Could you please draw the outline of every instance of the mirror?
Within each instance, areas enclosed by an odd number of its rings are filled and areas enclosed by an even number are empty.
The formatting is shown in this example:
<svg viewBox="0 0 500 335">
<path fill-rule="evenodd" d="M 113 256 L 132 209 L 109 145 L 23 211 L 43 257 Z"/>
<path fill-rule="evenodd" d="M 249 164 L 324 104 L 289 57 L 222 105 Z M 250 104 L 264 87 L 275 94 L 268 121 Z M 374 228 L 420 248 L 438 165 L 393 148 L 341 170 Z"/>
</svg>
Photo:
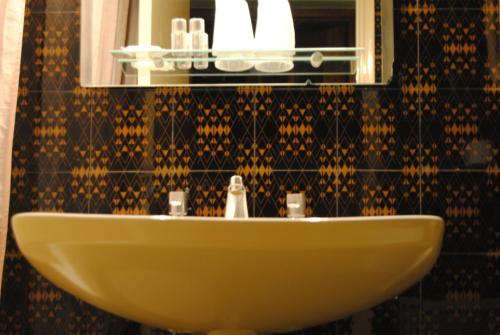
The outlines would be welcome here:
<svg viewBox="0 0 500 335">
<path fill-rule="evenodd" d="M 276 85 L 296 86 L 334 84 L 386 84 L 391 79 L 394 56 L 392 0 L 105 0 L 81 0 L 81 83 L 83 87 L 149 86 L 195 86 Z"/>
</svg>

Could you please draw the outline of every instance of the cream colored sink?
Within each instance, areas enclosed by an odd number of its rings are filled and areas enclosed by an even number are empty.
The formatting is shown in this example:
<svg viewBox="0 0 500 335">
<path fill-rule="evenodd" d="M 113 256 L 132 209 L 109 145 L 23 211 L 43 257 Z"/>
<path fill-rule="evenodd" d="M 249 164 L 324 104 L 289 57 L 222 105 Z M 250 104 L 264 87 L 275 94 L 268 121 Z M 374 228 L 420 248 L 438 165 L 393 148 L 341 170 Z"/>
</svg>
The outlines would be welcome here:
<svg viewBox="0 0 500 335">
<path fill-rule="evenodd" d="M 362 218 L 303 219 L 299 220 L 268 219 L 227 220 L 218 218 L 149 216 L 120 216 L 30 213 L 17 215 L 13 219 L 13 229 L 21 251 L 35 268 L 61 288 L 102 309 L 145 324 L 185 332 L 211 332 L 215 334 L 243 334 L 284 332 L 333 321 L 377 304 L 398 294 L 415 283 L 429 271 L 438 257 L 443 237 L 443 219 L 431 216 L 409 216 Z"/>
</svg>

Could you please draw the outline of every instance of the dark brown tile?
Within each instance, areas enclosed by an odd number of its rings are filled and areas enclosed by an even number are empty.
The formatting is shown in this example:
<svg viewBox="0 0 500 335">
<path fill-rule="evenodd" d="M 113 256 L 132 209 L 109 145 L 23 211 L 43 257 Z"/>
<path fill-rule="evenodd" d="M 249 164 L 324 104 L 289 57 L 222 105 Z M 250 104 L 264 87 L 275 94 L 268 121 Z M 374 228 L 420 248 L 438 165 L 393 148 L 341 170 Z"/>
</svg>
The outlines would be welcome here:
<svg viewBox="0 0 500 335">
<path fill-rule="evenodd" d="M 417 69 L 418 61 L 418 23 L 419 19 L 418 12 L 415 5 L 409 0 L 407 4 L 395 7 L 400 9 L 394 11 L 394 38 L 394 59 L 393 64 L 388 64 L 383 66 L 392 66 L 393 74 L 392 79 L 388 82 L 388 87 L 396 89 L 402 89 L 410 95 L 416 100 L 417 96 L 418 78 L 418 73 Z"/>
<path fill-rule="evenodd" d="M 29 88 L 31 90 L 71 90 L 79 86 L 79 65 L 80 13 L 65 13 L 31 14 L 27 13 L 25 21 L 20 79 L 20 86 Z"/>
<path fill-rule="evenodd" d="M 424 214 L 432 214 L 441 216 L 445 222 L 445 232 L 443 248 L 443 252 L 485 252 L 498 250 L 500 243 L 499 238 L 499 228 L 497 222 L 500 211 L 498 204 L 500 193 L 498 174 L 474 173 L 439 173 L 432 183 L 423 185 L 423 208 Z"/>
<path fill-rule="evenodd" d="M 183 172 L 175 172 L 171 175 L 163 176 L 159 176 L 155 173 L 153 181 L 153 197 L 151 205 L 151 212 L 155 214 L 168 214 L 169 207 L 168 196 L 168 192 L 182 190 L 188 192 L 188 215 L 195 216 L 216 216 L 223 217 L 225 214 L 225 205 L 227 197 L 227 191 L 230 179 L 235 173 L 231 172 L 208 171 L 190 172 L 185 171 Z M 250 216 L 253 216 L 253 207 L 251 195 L 251 186 L 250 177 L 244 178 L 244 183 L 247 189 L 247 204 Z"/>
<path fill-rule="evenodd" d="M 90 197 L 90 213 L 113 214 L 151 214 L 151 204 L 153 201 L 153 175 L 149 173 L 141 173 L 111 172 L 93 170 L 91 174 Z"/>
<path fill-rule="evenodd" d="M 497 25 L 491 23 L 495 15 L 498 20 L 498 14 L 492 14 L 488 8 L 484 10 L 461 9 L 441 10 L 431 9 L 427 11 L 422 11 L 421 19 L 422 19 L 420 39 L 420 56 L 422 81 L 428 81 L 439 88 L 476 88 L 481 89 L 492 85 L 497 87 L 500 79 L 498 68 L 499 60 L 499 47 L 498 43 L 500 30 Z"/>
<path fill-rule="evenodd" d="M 156 107 L 155 100 L 155 91 L 151 89 L 144 90 L 134 89 L 100 89 L 93 91 L 95 101 L 92 112 L 92 136 L 91 140 L 92 148 L 91 164 L 93 169 L 101 168 L 110 171 L 152 171 L 154 167 L 153 162 L 155 151 L 155 144 L 153 128 L 155 124 Z"/>
<path fill-rule="evenodd" d="M 254 122 L 252 111 L 251 94 L 243 90 L 234 88 L 235 89 L 195 89 L 183 91 L 176 95 L 173 108 L 175 112 L 174 130 L 175 134 L 175 157 L 178 163 L 192 170 L 236 170 L 249 172 L 252 163 L 253 149 L 252 150 Z"/>
<path fill-rule="evenodd" d="M 80 11 L 80 4 L 81 0 L 26 0 L 26 6 L 27 10 L 37 13 L 55 12 Z"/>
<path fill-rule="evenodd" d="M 254 190 L 251 195 L 255 202 L 255 217 L 286 217 L 286 199 L 287 193 L 304 193 L 306 200 L 306 216 L 311 217 L 336 217 L 335 178 L 335 174 L 329 175 L 325 173 L 313 172 L 290 171 L 288 172 L 277 172 L 258 174 L 255 177 Z"/>
<path fill-rule="evenodd" d="M 335 156 L 336 128 L 336 121 L 335 112 L 327 110 L 328 97 L 322 97 L 317 89 L 296 89 L 288 90 L 277 88 L 264 88 L 257 91 L 255 97 L 256 103 L 256 157 L 259 168 L 286 169 L 300 170 L 307 169 L 317 169 L 333 160 Z"/>
<path fill-rule="evenodd" d="M 191 215 L 199 216 L 222 217 L 225 215 L 225 208 L 227 196 L 227 191 L 230 180 L 233 173 L 213 172 L 208 172 L 204 173 L 191 173 L 188 177 L 188 182 L 190 186 L 190 199 Z M 244 183 L 247 189 L 247 202 L 249 210 L 249 215 L 252 215 L 251 211 L 252 205 L 249 195 L 250 190 L 248 181 L 244 179 Z"/>
<path fill-rule="evenodd" d="M 425 110 L 422 117 L 422 147 L 425 161 L 429 161 L 433 157 L 437 158 L 433 163 L 440 169 L 462 170 L 467 169 L 483 169 L 500 165 L 500 142 L 498 138 L 500 119 L 497 102 L 500 96 L 498 93 L 486 93 L 481 90 L 440 90 L 427 99 L 432 107 Z"/>
<path fill-rule="evenodd" d="M 14 139 L 13 159 L 16 166 L 23 167 L 30 172 L 45 172 L 50 173 L 65 172 L 88 167 L 90 155 L 89 149 L 90 141 L 90 107 L 87 103 L 88 96 L 78 90 L 74 92 L 56 92 L 31 93 L 19 96 Z"/>
<path fill-rule="evenodd" d="M 395 297 L 386 301 L 370 309 L 356 313 L 350 317 L 327 324 L 295 332 L 296 335 L 321 334 L 327 335 L 336 334 L 355 335 L 353 334 L 392 335 L 415 335 L 419 334 L 419 311 L 420 307 L 419 292 L 419 284 Z"/>
<path fill-rule="evenodd" d="M 481 335 L 494 334 L 499 332 L 498 319 L 498 311 L 500 307 L 498 285 L 498 256 L 442 256 L 433 270 L 423 281 L 423 301 L 422 334 L 477 334 Z"/>
<path fill-rule="evenodd" d="M 84 173 L 75 172 L 71 173 L 52 174 L 48 173 L 32 173 L 25 175 L 25 185 L 23 185 L 23 190 L 24 194 L 22 200 L 29 201 L 29 206 L 23 205 L 22 210 L 50 212 L 65 212 L 84 213 L 88 211 L 87 187 L 88 175 Z M 14 199 L 18 204 L 21 199 Z"/>
<path fill-rule="evenodd" d="M 401 169 L 416 165 L 417 161 L 414 154 L 418 147 L 419 139 L 419 125 L 417 113 L 410 109 L 402 91 L 376 88 L 352 88 L 346 87 L 339 90 L 338 96 L 339 108 L 339 156 L 342 163 L 349 167 L 360 169 Z"/>
<path fill-rule="evenodd" d="M 451 9 L 456 8 L 479 9 L 485 6 L 492 4 L 494 5 L 495 0 L 419 0 L 419 7 L 423 9 L 425 8 L 434 7 L 440 9 Z"/>
<path fill-rule="evenodd" d="M 372 216 L 393 215 L 418 214 L 420 210 L 419 187 L 419 179 L 400 172 L 386 172 L 346 171 L 340 173 L 339 180 L 339 216 Z"/>
</svg>

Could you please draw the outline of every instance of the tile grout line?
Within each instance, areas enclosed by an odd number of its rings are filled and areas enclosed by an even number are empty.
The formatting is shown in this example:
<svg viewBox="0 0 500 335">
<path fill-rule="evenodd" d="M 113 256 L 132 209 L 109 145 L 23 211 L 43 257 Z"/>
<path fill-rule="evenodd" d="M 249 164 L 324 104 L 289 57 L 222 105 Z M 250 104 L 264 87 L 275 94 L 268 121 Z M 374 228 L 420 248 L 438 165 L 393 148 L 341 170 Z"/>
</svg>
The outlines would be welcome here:
<svg viewBox="0 0 500 335">
<path fill-rule="evenodd" d="M 93 166 L 92 162 L 93 154 L 93 133 L 94 105 L 96 100 L 94 94 L 94 90 L 91 90 L 90 95 L 90 118 L 89 141 L 89 147 L 88 164 L 87 177 L 86 184 L 87 182 L 86 191 L 88 199 L 87 204 L 87 211 L 90 215 L 91 212 L 92 188 L 91 178 Z"/>
<path fill-rule="evenodd" d="M 440 87 L 438 91 L 464 92 L 483 92 L 485 88 L 479 87 L 454 86 L 456 87 Z M 28 89 L 28 94 L 44 94 L 42 93 L 51 94 L 71 94 L 75 92 L 72 90 L 65 89 L 59 90 L 49 89 L 45 90 L 35 89 Z M 379 86 L 364 86 L 360 85 L 358 86 L 354 86 L 358 89 L 366 89 L 374 91 L 400 92 L 402 90 L 399 88 Z M 133 92 L 137 92 L 147 90 L 147 89 L 136 87 L 126 87 L 127 91 Z M 290 87 L 289 89 L 293 90 L 298 88 Z M 89 87 L 87 88 L 94 89 L 98 87 Z M 338 87 L 342 85 L 334 85 Z M 114 89 L 120 89 L 118 88 L 111 88 Z"/>
<path fill-rule="evenodd" d="M 367 173 L 386 174 L 400 174 L 405 173 L 403 169 L 361 169 L 355 169 L 354 173 L 358 173 L 363 174 Z M 438 174 L 488 174 L 487 169 L 478 169 L 462 170 L 444 169 L 438 171 Z M 144 170 L 110 170 L 106 172 L 109 174 L 153 174 L 157 171 L 149 169 Z M 273 169 L 273 173 L 319 173 L 321 169 Z M 31 175 L 50 175 L 52 174 L 57 175 L 72 174 L 72 170 L 42 171 L 26 171 L 26 174 Z M 236 171 L 233 169 L 215 169 L 217 170 L 209 169 L 204 170 L 202 169 L 195 169 L 188 171 L 191 173 L 231 173 Z"/>
<path fill-rule="evenodd" d="M 33 10 L 32 12 L 31 10 L 31 15 L 60 15 L 77 14 L 81 14 L 80 10 L 70 10 L 64 11 L 46 10 Z"/>
<path fill-rule="evenodd" d="M 169 118 L 171 121 L 171 134 L 170 153 L 172 161 L 173 163 L 175 159 L 175 122 L 177 118 L 175 107 L 175 99 L 172 99 L 172 103 L 166 102 L 170 104 L 171 113 L 171 117 L 169 114 Z M 174 169 L 169 168 L 169 172 L 168 174 L 170 179 L 173 180 L 174 178 Z M 190 199 L 188 199 L 188 208 L 191 207 L 189 203 Z M 173 191 L 172 187 L 171 189 L 170 187 L 169 192 Z M 172 184 L 167 181 L 168 184 L 172 185 Z M 167 97 L 168 99 L 168 95 L 167 93 Z M 168 190 L 168 186 L 167 184 L 167 188 Z M 191 94 L 191 92 L 188 93 Z"/>
<path fill-rule="evenodd" d="M 336 151 L 335 176 L 335 181 L 334 179 L 335 187 L 335 213 L 338 218 L 339 214 L 339 197 L 340 199 L 339 190 L 340 167 L 340 160 L 339 162 L 340 156 L 339 152 L 340 150 L 339 125 L 339 120 L 340 114 L 338 100 L 335 96 L 336 94 L 334 90 L 335 107 L 335 111 L 336 133 L 336 148 L 335 153 Z"/>
<path fill-rule="evenodd" d="M 250 98 L 251 96 L 252 108 L 253 130 L 253 161 L 251 170 L 252 176 L 252 190 L 253 194 L 252 199 L 252 203 L 253 217 L 256 217 L 256 200 L 257 194 L 256 192 L 257 170 L 255 165 L 257 161 L 257 107 L 255 103 L 255 90 L 251 88 Z"/>
<path fill-rule="evenodd" d="M 33 15 L 59 15 L 80 14 L 81 16 L 81 9 L 73 10 L 60 11 L 56 10 L 50 10 L 44 9 L 46 10 L 32 10 L 31 13 Z M 457 11 L 461 12 L 466 11 L 473 11 L 478 12 L 482 11 L 482 7 L 463 7 L 465 6 L 459 7 L 440 7 L 438 6 L 434 9 L 437 11 Z M 399 12 L 402 10 L 394 7 L 393 12 Z"/>
<path fill-rule="evenodd" d="M 422 116 L 421 93 L 421 80 L 420 73 L 421 69 L 420 48 L 420 0 L 416 0 L 417 26 L 417 87 L 418 119 L 419 137 L 418 144 L 419 142 L 418 154 L 419 162 L 418 160 L 419 168 L 418 166 L 419 184 L 419 213 L 421 216 L 423 211 L 423 207 L 422 200 L 423 202 L 422 188 L 423 190 L 422 183 L 423 182 L 422 175 L 423 170 L 422 141 Z M 423 284 L 422 279 L 419 282 L 419 302 L 418 325 L 418 334 L 422 335 L 423 327 Z"/>
</svg>

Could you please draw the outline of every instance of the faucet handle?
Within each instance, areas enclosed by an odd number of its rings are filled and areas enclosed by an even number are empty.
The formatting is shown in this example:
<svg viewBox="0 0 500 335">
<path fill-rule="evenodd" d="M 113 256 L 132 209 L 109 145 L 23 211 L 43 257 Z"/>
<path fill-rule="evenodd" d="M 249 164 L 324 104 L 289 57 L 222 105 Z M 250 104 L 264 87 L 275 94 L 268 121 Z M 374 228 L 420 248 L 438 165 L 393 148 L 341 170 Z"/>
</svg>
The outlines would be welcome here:
<svg viewBox="0 0 500 335">
<path fill-rule="evenodd" d="M 246 191 L 243 183 L 243 179 L 242 177 L 238 175 L 233 175 L 230 180 L 230 184 L 228 190 L 230 193 L 237 194 L 243 193 Z"/>
<path fill-rule="evenodd" d="M 306 209 L 305 204 L 305 195 L 302 193 L 289 193 L 286 198 L 287 202 L 287 217 L 290 218 L 304 218 Z"/>
<path fill-rule="evenodd" d="M 186 216 L 187 214 L 187 198 L 188 192 L 186 191 L 174 191 L 169 193 L 169 215 L 174 216 Z"/>
</svg>

